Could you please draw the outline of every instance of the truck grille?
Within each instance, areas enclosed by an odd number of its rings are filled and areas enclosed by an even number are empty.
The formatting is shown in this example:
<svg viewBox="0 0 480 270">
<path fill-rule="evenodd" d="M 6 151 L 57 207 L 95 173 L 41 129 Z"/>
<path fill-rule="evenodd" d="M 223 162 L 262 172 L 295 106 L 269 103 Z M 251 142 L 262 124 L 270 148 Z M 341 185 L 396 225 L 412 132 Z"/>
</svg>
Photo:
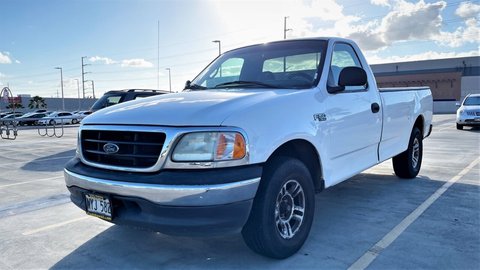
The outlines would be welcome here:
<svg viewBox="0 0 480 270">
<path fill-rule="evenodd" d="M 166 137 L 164 133 L 127 131 L 114 131 L 92 130 L 83 130 L 81 133 L 81 140 L 82 152 L 84 159 L 90 162 L 105 165 L 138 168 L 147 168 L 152 166 L 157 162 Z M 104 146 L 110 144 L 106 147 Z"/>
</svg>

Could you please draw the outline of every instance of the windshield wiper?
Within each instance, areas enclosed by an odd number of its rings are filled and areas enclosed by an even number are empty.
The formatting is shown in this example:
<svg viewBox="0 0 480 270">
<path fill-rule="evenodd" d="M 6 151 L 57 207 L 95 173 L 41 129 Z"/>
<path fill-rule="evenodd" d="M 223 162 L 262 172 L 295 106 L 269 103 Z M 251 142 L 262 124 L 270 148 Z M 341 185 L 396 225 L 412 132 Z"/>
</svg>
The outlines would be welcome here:
<svg viewBox="0 0 480 270">
<path fill-rule="evenodd" d="M 266 88 L 281 88 L 279 87 L 274 85 L 268 84 L 262 82 L 254 81 L 243 81 L 239 80 L 237 81 L 233 81 L 219 84 L 212 88 L 232 87 L 234 86 L 243 87 L 254 86 Z"/>
</svg>

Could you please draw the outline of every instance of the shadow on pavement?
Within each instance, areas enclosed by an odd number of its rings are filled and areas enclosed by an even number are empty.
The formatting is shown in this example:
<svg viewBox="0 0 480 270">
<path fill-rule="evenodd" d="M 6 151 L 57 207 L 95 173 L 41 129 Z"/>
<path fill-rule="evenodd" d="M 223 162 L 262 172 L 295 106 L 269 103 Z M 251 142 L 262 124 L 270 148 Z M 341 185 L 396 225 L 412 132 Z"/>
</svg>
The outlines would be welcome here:
<svg viewBox="0 0 480 270">
<path fill-rule="evenodd" d="M 402 180 L 392 175 L 381 175 L 364 173 L 324 191 L 316 196 L 316 209 L 315 218 L 310 235 L 302 249 L 296 255 L 284 260 L 275 260 L 263 257 L 252 252 L 244 243 L 240 234 L 211 238 L 197 238 L 175 237 L 128 227 L 113 226 L 102 232 L 79 247 L 54 265 L 51 269 L 91 268 L 100 269 L 106 268 L 121 269 L 133 268 L 148 269 L 180 268 L 229 269 L 283 269 L 287 268 L 298 269 L 346 269 L 358 258 L 444 183 L 445 179 L 429 179 L 421 176 L 414 180 Z"/>
<path fill-rule="evenodd" d="M 76 149 L 66 151 L 62 152 L 52 155 L 35 159 L 21 167 L 22 170 L 35 171 L 44 171 L 51 172 L 62 171 L 65 165 L 70 159 L 74 157 Z"/>
</svg>

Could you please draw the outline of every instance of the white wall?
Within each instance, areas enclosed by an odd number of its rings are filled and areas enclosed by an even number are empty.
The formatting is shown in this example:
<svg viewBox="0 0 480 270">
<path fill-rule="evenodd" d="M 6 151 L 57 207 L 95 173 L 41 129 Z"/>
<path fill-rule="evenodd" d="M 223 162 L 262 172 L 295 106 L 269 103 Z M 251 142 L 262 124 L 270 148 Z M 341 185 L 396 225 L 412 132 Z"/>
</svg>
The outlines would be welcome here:
<svg viewBox="0 0 480 270">
<path fill-rule="evenodd" d="M 461 80 L 461 101 L 463 101 L 463 100 L 467 94 L 472 94 L 474 93 L 479 94 L 480 92 L 480 76 L 463 76 Z"/>
</svg>

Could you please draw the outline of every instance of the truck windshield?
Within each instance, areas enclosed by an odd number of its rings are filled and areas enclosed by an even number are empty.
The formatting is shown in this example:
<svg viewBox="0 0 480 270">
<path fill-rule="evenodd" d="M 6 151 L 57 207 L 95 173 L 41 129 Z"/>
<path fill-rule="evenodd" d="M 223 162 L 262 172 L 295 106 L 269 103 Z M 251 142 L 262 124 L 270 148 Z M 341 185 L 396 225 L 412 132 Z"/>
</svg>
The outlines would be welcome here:
<svg viewBox="0 0 480 270">
<path fill-rule="evenodd" d="M 227 52 L 216 59 L 195 78 L 187 88 L 193 90 L 201 90 L 219 88 L 283 88 L 304 89 L 314 87 L 318 82 L 321 72 L 318 68 L 323 66 L 326 45 L 326 41 L 322 40 L 295 40 L 263 44 L 246 47 Z"/>
<path fill-rule="evenodd" d="M 471 96 L 473 97 L 468 97 L 465 101 L 463 105 L 471 106 L 474 105 L 480 105 L 480 96 Z"/>
<path fill-rule="evenodd" d="M 126 93 L 107 93 L 100 98 L 100 99 L 95 102 L 91 108 L 92 111 L 96 111 L 109 106 L 115 105 L 122 102 L 126 95 Z"/>
</svg>

